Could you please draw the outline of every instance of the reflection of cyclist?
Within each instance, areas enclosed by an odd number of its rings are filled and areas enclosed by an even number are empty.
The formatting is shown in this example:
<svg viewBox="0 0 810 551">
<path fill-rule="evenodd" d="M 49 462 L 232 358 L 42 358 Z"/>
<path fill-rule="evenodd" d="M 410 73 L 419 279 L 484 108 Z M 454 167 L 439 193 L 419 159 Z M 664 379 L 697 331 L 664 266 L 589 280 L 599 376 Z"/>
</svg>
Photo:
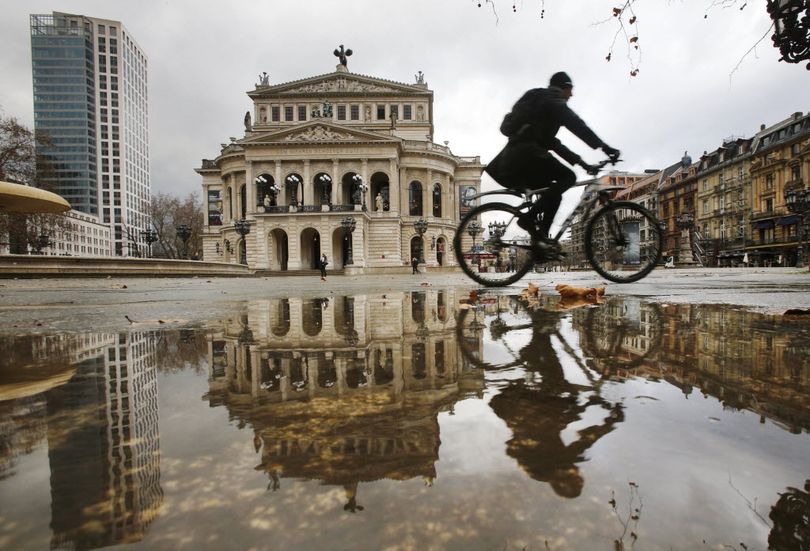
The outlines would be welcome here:
<svg viewBox="0 0 810 551">
<path fill-rule="evenodd" d="M 581 157 L 563 145 L 555 136 L 563 125 L 593 149 L 600 148 L 612 159 L 618 159 L 620 152 L 604 143 L 566 104 L 572 95 L 573 83 L 565 72 L 558 72 L 551 77 L 549 87 L 529 90 L 517 102 L 501 126 L 501 132 L 509 137 L 509 142 L 499 154 L 486 166 L 486 172 L 505 187 L 522 191 L 526 189 L 549 186 L 549 190 L 543 194 L 541 201 L 533 206 L 527 214 L 518 221 L 518 225 L 533 234 L 537 225 L 537 236 L 545 241 L 564 192 L 576 183 L 576 175 L 552 155 L 552 151 L 572 165 L 578 164 L 591 173 L 598 173 L 598 168 L 585 163 Z"/>
<path fill-rule="evenodd" d="M 804 491 L 789 486 L 785 492 L 780 494 L 779 500 L 773 505 L 768 517 L 774 522 L 768 538 L 769 549 L 787 549 L 806 550 L 810 549 L 810 479 L 805 481 Z"/>
<path fill-rule="evenodd" d="M 493 410 L 511 429 L 513 436 L 507 443 L 507 453 L 518 461 L 522 468 L 535 480 L 547 482 L 559 496 L 572 498 L 580 495 L 584 482 L 576 464 L 584 460 L 585 452 L 600 438 L 613 430 L 615 424 L 623 420 L 622 405 L 607 403 L 593 388 L 571 383 L 566 378 L 559 358 L 552 345 L 551 335 L 555 333 L 560 317 L 558 313 L 537 309 L 531 312 L 532 340 L 520 350 L 519 357 L 525 364 L 525 369 L 540 376 L 540 382 L 528 382 L 524 380 L 514 380 L 489 402 Z M 607 411 L 607 416 L 602 422 L 579 431 L 574 441 L 567 444 L 562 440 L 562 434 L 568 426 L 581 420 L 585 411 L 592 406 L 599 406 Z"/>
</svg>

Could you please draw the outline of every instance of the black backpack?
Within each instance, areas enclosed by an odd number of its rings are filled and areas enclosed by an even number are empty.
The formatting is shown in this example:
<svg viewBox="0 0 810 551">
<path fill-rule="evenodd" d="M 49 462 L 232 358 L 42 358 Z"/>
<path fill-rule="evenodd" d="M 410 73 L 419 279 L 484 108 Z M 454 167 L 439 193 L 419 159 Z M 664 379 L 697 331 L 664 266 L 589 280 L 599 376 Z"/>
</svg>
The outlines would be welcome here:
<svg viewBox="0 0 810 551">
<path fill-rule="evenodd" d="M 535 103 L 542 95 L 542 89 L 533 89 L 525 93 L 515 104 L 510 112 L 506 114 L 500 126 L 500 132 L 504 135 L 511 138 L 517 136 L 526 131 L 531 125 L 532 119 L 531 114 Z"/>
</svg>

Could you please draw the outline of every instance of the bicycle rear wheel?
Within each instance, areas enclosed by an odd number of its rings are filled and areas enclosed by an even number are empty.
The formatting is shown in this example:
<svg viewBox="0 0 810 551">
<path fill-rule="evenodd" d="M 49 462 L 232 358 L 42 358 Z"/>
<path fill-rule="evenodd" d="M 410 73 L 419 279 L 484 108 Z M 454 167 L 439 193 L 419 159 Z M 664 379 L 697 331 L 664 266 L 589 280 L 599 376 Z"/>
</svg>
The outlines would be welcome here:
<svg viewBox="0 0 810 551">
<path fill-rule="evenodd" d="M 639 280 L 649 274 L 659 262 L 661 256 L 663 237 L 659 223 L 653 214 L 638 204 L 628 201 L 618 201 L 607 205 L 596 213 L 588 222 L 585 235 L 585 251 L 590 263 L 599 274 L 609 280 L 618 283 L 627 283 Z"/>
<path fill-rule="evenodd" d="M 479 284 L 491 287 L 505 286 L 519 280 L 532 268 L 534 261 L 531 249 L 531 240 L 527 233 L 517 226 L 517 220 L 521 213 L 516 207 L 503 203 L 489 203 L 475 207 L 463 217 L 456 231 L 453 242 L 455 256 L 464 273 Z"/>
</svg>

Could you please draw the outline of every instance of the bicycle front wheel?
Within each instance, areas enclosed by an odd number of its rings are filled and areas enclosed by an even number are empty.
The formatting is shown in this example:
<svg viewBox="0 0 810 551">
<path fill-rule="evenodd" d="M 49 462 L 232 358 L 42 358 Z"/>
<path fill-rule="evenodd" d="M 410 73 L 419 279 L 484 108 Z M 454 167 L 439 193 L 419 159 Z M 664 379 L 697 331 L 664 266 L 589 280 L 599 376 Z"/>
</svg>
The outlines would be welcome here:
<svg viewBox="0 0 810 551">
<path fill-rule="evenodd" d="M 587 257 L 595 270 L 602 276 L 611 281 L 618 283 L 627 283 L 640 280 L 651 272 L 660 260 L 663 240 L 662 231 L 656 218 L 651 212 L 635 203 L 627 201 L 618 201 L 607 205 L 596 213 L 588 222 L 585 235 L 585 249 Z"/>
<path fill-rule="evenodd" d="M 534 263 L 531 251 L 531 240 L 527 233 L 517 226 L 517 220 L 521 213 L 518 209 L 505 203 L 491 203 L 476 206 L 463 217 L 456 231 L 453 242 L 455 256 L 464 273 L 479 284 L 490 287 L 506 286 L 522 278 L 532 267 Z"/>
</svg>

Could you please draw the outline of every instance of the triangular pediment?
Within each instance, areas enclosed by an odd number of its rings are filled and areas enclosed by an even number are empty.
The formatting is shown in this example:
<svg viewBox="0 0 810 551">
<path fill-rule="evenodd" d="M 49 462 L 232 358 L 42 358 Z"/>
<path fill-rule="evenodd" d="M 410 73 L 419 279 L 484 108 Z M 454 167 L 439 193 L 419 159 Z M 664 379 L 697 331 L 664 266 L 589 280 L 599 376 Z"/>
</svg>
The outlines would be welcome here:
<svg viewBox="0 0 810 551">
<path fill-rule="evenodd" d="M 237 143 L 244 145 L 306 143 L 377 142 L 401 142 L 399 138 L 377 133 L 339 125 L 331 122 L 316 120 L 290 128 L 268 132 L 259 133 L 239 141 Z"/>
<path fill-rule="evenodd" d="M 419 95 L 430 94 L 426 86 L 417 84 L 411 85 L 368 76 L 344 72 L 336 72 L 276 85 L 260 85 L 254 90 L 246 92 L 253 99 L 283 96 L 306 96 L 315 95 L 319 96 L 363 94 Z"/>
</svg>

